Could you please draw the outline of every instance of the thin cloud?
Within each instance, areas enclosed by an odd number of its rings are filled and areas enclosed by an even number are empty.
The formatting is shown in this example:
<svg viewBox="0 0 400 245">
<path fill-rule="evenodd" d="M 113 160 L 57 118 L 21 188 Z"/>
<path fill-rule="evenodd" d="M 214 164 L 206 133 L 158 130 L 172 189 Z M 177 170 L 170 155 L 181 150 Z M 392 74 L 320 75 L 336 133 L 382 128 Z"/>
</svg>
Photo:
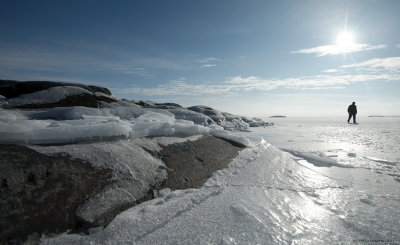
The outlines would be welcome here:
<svg viewBox="0 0 400 245">
<path fill-rule="evenodd" d="M 217 65 L 215 64 L 205 64 L 200 66 L 202 68 L 216 67 L 215 66 Z"/>
<path fill-rule="evenodd" d="M 64 49 L 56 50 L 53 48 L 41 48 L 29 47 L 22 45 L 10 45 L 4 42 L 0 42 L 0 69 L 10 71 L 39 72 L 63 72 L 67 71 L 77 73 L 91 71 L 102 71 L 106 70 L 119 71 L 126 74 L 146 75 L 151 75 L 148 70 L 155 69 L 180 70 L 183 69 L 184 65 L 173 60 L 161 57 L 153 57 L 131 56 L 117 52 L 117 54 L 109 54 L 106 59 L 87 54 L 79 50 L 70 50 Z"/>
<path fill-rule="evenodd" d="M 340 71 L 337 69 L 324 69 L 326 70 L 322 70 L 322 72 L 327 73 L 335 73 Z"/>
<path fill-rule="evenodd" d="M 143 88 L 137 87 L 112 90 L 117 94 L 135 94 L 147 96 L 159 96 L 182 95 L 198 96 L 211 95 L 237 95 L 249 92 L 269 91 L 281 88 L 303 90 L 334 90 L 343 89 L 351 84 L 360 82 L 381 81 L 400 81 L 400 74 L 395 72 L 389 73 L 385 72 L 380 74 L 333 75 L 321 75 L 289 78 L 283 79 L 271 79 L 254 76 L 250 76 L 246 77 L 238 76 L 227 78 L 224 82 L 217 84 L 192 84 L 183 79 L 172 81 L 170 83 L 151 88 Z"/>
<path fill-rule="evenodd" d="M 381 58 L 371 59 L 366 61 L 353 64 L 345 65 L 341 66 L 341 68 L 350 68 L 371 69 L 380 69 L 391 70 L 395 70 L 399 71 L 400 69 L 400 57 L 389 57 L 385 58 Z"/>
<path fill-rule="evenodd" d="M 228 94 L 232 94 L 232 87 L 223 85 L 203 84 L 190 84 L 185 81 L 185 79 L 181 79 L 177 80 L 173 80 L 167 84 L 159 85 L 153 88 L 148 88 L 138 87 L 119 89 L 120 88 L 113 89 L 113 93 L 118 94 L 136 94 L 150 96 L 164 96 L 177 95 L 196 96 L 209 95 Z"/>
<path fill-rule="evenodd" d="M 201 64 L 200 66 L 201 68 L 205 68 L 216 67 L 217 65 L 216 63 L 220 61 L 220 59 L 213 57 L 206 57 L 208 58 L 204 58 L 197 61 Z"/>
<path fill-rule="evenodd" d="M 344 86 L 337 86 L 335 87 L 321 87 L 305 88 L 300 89 L 302 90 L 339 90 L 347 88 Z"/>
<path fill-rule="evenodd" d="M 292 51 L 292 54 L 315 54 L 320 57 L 322 56 L 331 55 L 335 55 L 349 53 L 364 51 L 379 49 L 386 48 L 386 45 L 380 45 L 360 44 L 354 44 L 345 46 L 335 45 L 327 45 L 321 46 L 305 49 L 301 49 L 296 51 Z"/>
<path fill-rule="evenodd" d="M 212 62 L 219 61 L 219 59 L 214 57 L 207 57 L 209 58 L 204 58 L 199 60 L 199 63 L 207 63 Z"/>
<path fill-rule="evenodd" d="M 134 67 L 123 65 L 119 65 L 121 66 L 116 66 L 111 68 L 112 70 L 124 73 L 125 74 L 142 76 L 143 77 L 148 77 L 152 75 L 144 68 L 142 67 Z"/>
</svg>

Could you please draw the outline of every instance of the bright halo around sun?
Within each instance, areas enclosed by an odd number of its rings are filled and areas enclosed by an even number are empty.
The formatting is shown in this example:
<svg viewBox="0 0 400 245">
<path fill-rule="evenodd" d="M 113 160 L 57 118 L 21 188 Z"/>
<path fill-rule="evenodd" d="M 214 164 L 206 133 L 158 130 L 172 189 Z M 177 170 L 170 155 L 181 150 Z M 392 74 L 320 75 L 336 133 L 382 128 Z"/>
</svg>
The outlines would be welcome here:
<svg viewBox="0 0 400 245">
<path fill-rule="evenodd" d="M 348 31 L 344 31 L 340 33 L 339 34 L 336 41 L 337 45 L 340 49 L 345 49 L 354 45 L 354 37 L 353 33 L 352 33 Z"/>
</svg>

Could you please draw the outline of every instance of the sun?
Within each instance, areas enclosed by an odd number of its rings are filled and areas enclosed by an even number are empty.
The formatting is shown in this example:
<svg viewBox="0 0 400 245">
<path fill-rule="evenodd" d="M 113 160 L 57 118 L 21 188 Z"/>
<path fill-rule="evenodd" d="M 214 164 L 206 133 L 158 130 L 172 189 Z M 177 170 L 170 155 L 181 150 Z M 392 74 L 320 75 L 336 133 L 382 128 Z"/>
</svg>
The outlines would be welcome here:
<svg viewBox="0 0 400 245">
<path fill-rule="evenodd" d="M 336 41 L 338 47 L 345 48 L 353 45 L 354 43 L 354 36 L 352 32 L 346 31 L 344 31 L 338 34 Z"/>
</svg>

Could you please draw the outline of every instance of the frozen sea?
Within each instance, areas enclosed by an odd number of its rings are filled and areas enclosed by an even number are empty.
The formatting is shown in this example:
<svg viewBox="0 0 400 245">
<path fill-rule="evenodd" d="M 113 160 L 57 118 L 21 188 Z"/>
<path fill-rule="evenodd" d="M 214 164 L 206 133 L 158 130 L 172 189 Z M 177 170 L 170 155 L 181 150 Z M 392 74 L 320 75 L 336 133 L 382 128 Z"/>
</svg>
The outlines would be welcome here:
<svg viewBox="0 0 400 245">
<path fill-rule="evenodd" d="M 400 182 L 400 117 L 362 117 L 357 120 L 359 124 L 348 124 L 345 118 L 329 117 L 327 118 L 263 118 L 265 120 L 274 122 L 275 126 L 262 128 L 254 128 L 251 133 L 246 136 L 254 142 L 258 139 L 263 138 L 273 145 L 281 149 L 303 158 L 318 166 L 324 166 L 324 161 L 319 161 L 318 156 L 335 161 L 340 166 L 362 168 L 375 171 L 377 173 L 393 176 Z M 328 162 L 326 165 L 333 164 Z"/>
<path fill-rule="evenodd" d="M 159 193 L 159 197 L 129 209 L 119 215 L 104 229 L 94 229 L 92 235 L 63 234 L 55 238 L 42 240 L 47 244 L 238 244 L 400 244 L 400 117 L 365 118 L 359 117 L 359 125 L 347 124 L 346 118 L 273 118 L 274 126 L 268 127 L 252 128 L 252 132 L 239 132 L 235 134 L 246 136 L 250 140 L 250 144 L 226 169 L 218 171 L 199 189 L 193 189 L 170 192 L 166 190 Z"/>
</svg>

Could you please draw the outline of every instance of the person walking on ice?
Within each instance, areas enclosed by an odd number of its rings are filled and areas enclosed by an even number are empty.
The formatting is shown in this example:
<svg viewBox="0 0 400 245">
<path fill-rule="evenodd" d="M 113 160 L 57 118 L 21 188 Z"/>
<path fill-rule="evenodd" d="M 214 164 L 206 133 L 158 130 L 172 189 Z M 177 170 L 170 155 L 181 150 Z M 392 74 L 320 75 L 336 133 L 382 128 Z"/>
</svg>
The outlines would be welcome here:
<svg viewBox="0 0 400 245">
<path fill-rule="evenodd" d="M 350 105 L 349 104 L 348 111 L 349 116 L 347 122 L 350 123 L 350 120 L 353 116 L 353 123 L 356 124 L 356 120 L 357 108 L 355 104 L 355 102 L 351 102 L 353 103 Z"/>
</svg>

